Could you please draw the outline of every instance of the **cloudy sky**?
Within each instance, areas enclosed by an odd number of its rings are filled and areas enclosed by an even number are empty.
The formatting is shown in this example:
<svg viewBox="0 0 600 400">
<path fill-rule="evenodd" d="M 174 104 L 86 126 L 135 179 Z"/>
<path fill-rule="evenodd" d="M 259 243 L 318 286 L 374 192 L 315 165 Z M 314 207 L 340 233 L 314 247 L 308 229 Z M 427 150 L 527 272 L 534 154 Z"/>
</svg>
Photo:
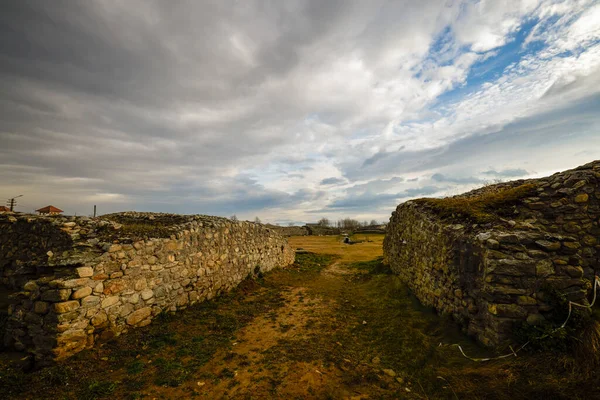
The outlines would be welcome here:
<svg viewBox="0 0 600 400">
<path fill-rule="evenodd" d="M 492 181 L 542 176 L 600 158 L 600 1 L 481 0 L 361 1 L 339 0 L 291 1 L 200 0 L 196 1 L 103 0 L 35 1 L 13 0 L 0 4 L 0 196 L 6 198 L 23 194 L 17 210 L 26 212 L 52 203 L 70 214 L 90 214 L 95 203 L 101 213 L 132 210 L 211 214 L 283 223 L 316 221 L 319 217 L 387 220 L 397 204 L 415 197 L 452 195 Z"/>
</svg>

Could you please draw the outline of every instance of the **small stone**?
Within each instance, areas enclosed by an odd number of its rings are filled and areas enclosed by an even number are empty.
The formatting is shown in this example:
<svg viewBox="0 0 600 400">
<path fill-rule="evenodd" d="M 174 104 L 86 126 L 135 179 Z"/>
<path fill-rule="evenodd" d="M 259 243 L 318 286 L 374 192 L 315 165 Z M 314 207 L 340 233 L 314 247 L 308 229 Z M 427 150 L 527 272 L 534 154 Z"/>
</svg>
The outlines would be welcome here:
<svg viewBox="0 0 600 400">
<path fill-rule="evenodd" d="M 583 275 L 584 271 L 582 267 L 578 266 L 565 266 L 567 267 L 563 267 L 563 269 L 570 277 L 575 278 L 581 278 Z"/>
<path fill-rule="evenodd" d="M 372 363 L 374 364 L 378 364 L 380 363 L 380 359 L 379 357 L 375 357 L 372 359 Z"/>
<path fill-rule="evenodd" d="M 387 375 L 391 377 L 395 377 L 396 375 L 395 371 L 394 371 L 391 369 L 383 369 L 382 371 Z"/>
<path fill-rule="evenodd" d="M 51 251 L 49 251 L 46 253 L 49 258 L 52 258 L 54 255 L 55 254 Z"/>
<path fill-rule="evenodd" d="M 107 315 L 105 312 L 101 312 L 97 314 L 91 319 L 91 324 L 96 327 L 101 325 L 105 323 L 108 320 Z"/>
<path fill-rule="evenodd" d="M 98 294 L 102 293 L 104 289 L 104 285 L 103 282 L 99 282 L 94 288 L 93 292 Z"/>
<path fill-rule="evenodd" d="M 589 197 L 590 196 L 586 193 L 582 193 L 584 194 L 580 194 L 575 197 L 575 202 L 578 203 L 584 203 L 588 201 Z"/>
<path fill-rule="evenodd" d="M 92 277 L 94 272 L 92 267 L 78 267 L 76 270 L 80 278 Z"/>
<path fill-rule="evenodd" d="M 61 302 L 59 303 L 54 303 L 53 306 L 54 311 L 58 314 L 63 314 L 74 310 L 80 307 L 79 301 L 72 300 L 72 301 Z"/>
<path fill-rule="evenodd" d="M 69 299 L 71 295 L 71 290 L 69 289 L 61 289 L 57 290 L 49 290 L 41 293 L 41 300 L 53 302 L 58 302 L 65 301 Z"/>
<path fill-rule="evenodd" d="M 555 273 L 553 262 L 549 260 L 542 260 L 536 264 L 536 275 L 539 277 L 545 277 L 551 275 Z"/>
<path fill-rule="evenodd" d="M 49 303 L 41 301 L 36 301 L 34 304 L 34 312 L 38 314 L 46 314 L 49 310 Z"/>
<path fill-rule="evenodd" d="M 146 289 L 141 292 L 141 296 L 143 300 L 147 300 L 153 297 L 154 295 L 153 291 L 150 289 Z"/>
<path fill-rule="evenodd" d="M 92 293 L 92 288 L 85 286 L 87 287 L 84 287 L 75 291 L 72 295 L 72 299 L 79 299 L 88 296 Z"/>
<path fill-rule="evenodd" d="M 122 246 L 117 244 L 113 244 L 108 248 L 108 252 L 110 253 L 114 253 L 122 250 Z"/>
<path fill-rule="evenodd" d="M 486 241 L 488 247 L 492 249 L 497 249 L 500 247 L 500 243 L 497 240 L 493 239 L 488 239 L 487 242 Z"/>
<path fill-rule="evenodd" d="M 103 308 L 107 308 L 112 306 L 118 303 L 119 301 L 119 296 L 110 296 L 112 297 L 108 297 L 103 300 L 101 306 Z"/>
<path fill-rule="evenodd" d="M 72 279 L 63 281 L 61 286 L 65 288 L 73 288 L 81 286 L 84 286 L 88 284 L 89 280 L 88 278 L 78 278 L 76 279 Z"/>
<path fill-rule="evenodd" d="M 31 291 L 29 292 L 35 291 L 39 288 L 36 282 L 34 281 L 28 281 L 23 287 L 24 290 L 27 291 Z"/>
<path fill-rule="evenodd" d="M 544 240 L 539 240 L 535 242 L 538 246 L 547 251 L 555 251 L 560 249 L 561 247 L 561 243 L 559 242 Z"/>
<path fill-rule="evenodd" d="M 128 325 L 135 325 L 144 320 L 152 314 L 151 308 L 150 307 L 146 307 L 141 309 L 137 310 L 128 316 L 127 321 L 126 321 Z"/>
<path fill-rule="evenodd" d="M 100 297 L 96 296 L 86 296 L 88 297 L 84 297 L 81 301 L 83 307 L 90 307 L 98 305 L 100 302 Z"/>
</svg>

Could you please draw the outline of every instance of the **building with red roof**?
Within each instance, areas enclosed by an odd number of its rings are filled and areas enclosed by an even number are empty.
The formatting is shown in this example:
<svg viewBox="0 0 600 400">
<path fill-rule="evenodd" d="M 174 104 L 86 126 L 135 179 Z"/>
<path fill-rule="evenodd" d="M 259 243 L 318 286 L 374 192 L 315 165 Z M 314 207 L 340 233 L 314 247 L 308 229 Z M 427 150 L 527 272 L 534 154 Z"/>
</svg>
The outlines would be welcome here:
<svg viewBox="0 0 600 400">
<path fill-rule="evenodd" d="M 37 212 L 41 215 L 55 215 L 59 214 L 63 212 L 64 211 L 60 209 L 51 205 L 48 205 L 48 206 L 41 208 L 35 211 Z"/>
</svg>

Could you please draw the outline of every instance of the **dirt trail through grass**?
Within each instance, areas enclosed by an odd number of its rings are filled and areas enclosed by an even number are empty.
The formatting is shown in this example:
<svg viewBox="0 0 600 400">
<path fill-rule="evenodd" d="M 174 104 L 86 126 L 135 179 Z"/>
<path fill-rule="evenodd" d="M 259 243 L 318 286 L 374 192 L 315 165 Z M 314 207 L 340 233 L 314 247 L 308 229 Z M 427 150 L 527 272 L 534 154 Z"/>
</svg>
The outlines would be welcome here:
<svg viewBox="0 0 600 400">
<path fill-rule="evenodd" d="M 295 265 L 246 281 L 233 292 L 174 315 L 163 315 L 149 326 L 132 332 L 102 346 L 79 354 L 65 363 L 29 374 L 4 366 L 0 374 L 0 398 L 59 398 L 96 399 L 103 398 L 148 399 L 187 398 L 282 399 L 440 399 L 591 398 L 598 393 L 587 389 L 597 382 L 597 378 L 576 380 L 562 366 L 548 371 L 548 360 L 535 355 L 509 361 L 475 364 L 465 359 L 453 347 L 439 347 L 439 343 L 463 343 L 467 351 L 477 355 L 489 352 L 472 343 L 450 322 L 421 307 L 404 286 L 380 262 L 382 235 L 360 236 L 361 243 L 345 246 L 338 237 L 315 237 L 291 238 L 291 244 L 312 252 L 298 255 Z"/>
</svg>

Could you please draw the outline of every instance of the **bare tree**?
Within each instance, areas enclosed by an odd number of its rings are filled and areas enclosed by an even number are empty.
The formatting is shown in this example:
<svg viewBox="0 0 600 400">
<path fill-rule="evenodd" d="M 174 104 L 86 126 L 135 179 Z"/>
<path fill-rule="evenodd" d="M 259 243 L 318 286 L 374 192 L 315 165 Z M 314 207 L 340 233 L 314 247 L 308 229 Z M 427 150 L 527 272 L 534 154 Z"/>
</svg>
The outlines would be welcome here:
<svg viewBox="0 0 600 400">
<path fill-rule="evenodd" d="M 370 226 L 374 226 L 379 225 L 379 222 L 373 219 L 373 220 L 370 221 Z"/>
<path fill-rule="evenodd" d="M 231 216 L 230 219 L 230 220 L 235 222 L 239 220 L 238 219 L 236 215 L 235 214 Z"/>
<path fill-rule="evenodd" d="M 327 218 L 321 218 L 318 222 L 318 223 L 320 226 L 329 227 L 331 224 L 329 219 Z"/>
<path fill-rule="evenodd" d="M 255 223 L 259 223 L 260 225 L 261 221 L 260 218 L 257 216 L 254 221 Z"/>
</svg>

